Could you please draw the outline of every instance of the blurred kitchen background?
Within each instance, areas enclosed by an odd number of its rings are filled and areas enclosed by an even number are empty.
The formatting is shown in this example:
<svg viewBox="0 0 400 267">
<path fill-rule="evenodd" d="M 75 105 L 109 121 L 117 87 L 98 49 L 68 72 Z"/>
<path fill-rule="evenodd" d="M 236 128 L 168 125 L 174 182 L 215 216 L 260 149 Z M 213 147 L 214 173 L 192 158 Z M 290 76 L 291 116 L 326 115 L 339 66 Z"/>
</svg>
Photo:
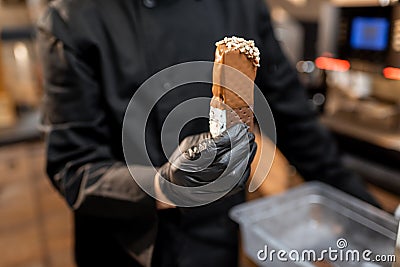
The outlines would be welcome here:
<svg viewBox="0 0 400 267">
<path fill-rule="evenodd" d="M 394 0 L 324 0 L 268 0 L 276 34 L 309 94 L 310 105 L 320 113 L 321 121 L 332 130 L 344 154 L 345 163 L 368 181 L 370 189 L 381 202 L 386 211 L 393 213 L 400 202 L 400 5 Z M 39 113 L 42 90 L 40 66 L 36 50 L 34 24 L 47 2 L 43 0 L 1 0 L 0 5 L 0 267 L 62 267 L 73 266 L 72 215 L 59 195 L 55 192 L 46 178 L 44 168 L 45 157 L 43 137 L 39 130 Z M 268 179 L 259 191 L 248 197 L 253 198 L 276 194 L 302 183 L 294 168 L 288 165 L 283 157 L 278 154 Z M 251 265 L 247 260 L 243 259 L 243 266 Z"/>
</svg>

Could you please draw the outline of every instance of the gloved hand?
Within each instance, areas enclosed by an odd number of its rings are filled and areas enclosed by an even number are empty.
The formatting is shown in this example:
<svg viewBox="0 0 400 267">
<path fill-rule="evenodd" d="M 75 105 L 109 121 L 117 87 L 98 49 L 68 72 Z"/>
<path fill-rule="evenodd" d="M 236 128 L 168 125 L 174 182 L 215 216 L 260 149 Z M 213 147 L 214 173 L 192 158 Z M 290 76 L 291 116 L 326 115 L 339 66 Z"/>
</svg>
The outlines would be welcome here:
<svg viewBox="0 0 400 267">
<path fill-rule="evenodd" d="M 382 207 L 378 200 L 368 191 L 366 186 L 363 181 L 359 176 L 351 174 L 344 182 L 342 182 L 334 185 L 345 192 L 354 196 L 378 208 L 382 209 Z"/>
<path fill-rule="evenodd" d="M 233 194 L 243 189 L 250 175 L 250 165 L 254 158 L 257 147 L 255 140 L 254 134 L 247 132 L 247 126 L 243 124 L 239 124 L 232 127 L 216 138 L 212 139 L 210 133 L 204 133 L 187 137 L 181 143 L 172 155 L 169 161 L 158 170 L 157 178 L 159 182 L 160 188 L 164 195 L 174 203 L 178 200 L 189 203 L 196 200 L 196 194 L 204 196 L 208 194 L 221 194 L 226 193 Z M 181 193 L 183 192 L 170 184 L 188 187 L 198 187 L 206 185 L 212 185 L 204 189 L 194 190 L 189 194 Z M 220 184 L 212 186 L 214 182 L 219 182 L 221 178 L 224 181 Z"/>
</svg>

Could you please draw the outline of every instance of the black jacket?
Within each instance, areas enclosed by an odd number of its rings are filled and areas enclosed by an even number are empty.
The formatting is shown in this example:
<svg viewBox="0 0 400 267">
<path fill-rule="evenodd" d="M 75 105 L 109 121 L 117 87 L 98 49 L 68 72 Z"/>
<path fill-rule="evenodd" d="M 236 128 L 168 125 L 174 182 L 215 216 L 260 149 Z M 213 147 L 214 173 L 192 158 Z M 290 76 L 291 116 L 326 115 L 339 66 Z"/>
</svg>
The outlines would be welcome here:
<svg viewBox="0 0 400 267">
<path fill-rule="evenodd" d="M 39 38 L 44 65 L 45 90 L 44 109 L 44 121 L 48 127 L 47 141 L 48 147 L 47 171 L 53 183 L 76 212 L 77 228 L 77 240 L 86 234 L 86 241 L 77 242 L 77 252 L 87 253 L 103 242 L 111 244 L 112 236 L 124 237 L 116 238 L 138 261 L 148 265 L 154 242 L 158 220 L 154 200 L 143 192 L 133 181 L 124 162 L 121 143 L 121 128 L 126 107 L 135 90 L 148 78 L 158 71 L 178 63 L 199 60 L 214 61 L 214 43 L 224 37 L 234 35 L 254 40 L 261 51 L 261 67 L 258 71 L 256 82 L 268 100 L 276 121 L 277 145 L 289 160 L 307 180 L 318 179 L 342 189 L 366 200 L 373 201 L 365 191 L 359 179 L 342 166 L 336 146 L 327 130 L 318 123 L 316 115 L 310 108 L 305 93 L 274 36 L 268 12 L 263 0 L 143 0 L 56 0 L 51 3 L 49 8 L 39 23 Z M 196 90 L 181 88 L 180 92 L 167 97 L 156 108 L 150 119 L 148 130 L 151 145 L 149 153 L 155 165 L 161 166 L 166 160 L 161 151 L 159 138 L 162 121 L 173 107 L 186 99 L 198 96 L 211 96 L 210 86 L 196 85 Z M 202 222 L 215 220 L 217 214 L 226 216 L 228 209 L 234 204 L 243 201 L 243 196 L 228 199 L 188 212 L 180 212 L 182 224 L 201 221 L 196 231 L 201 232 L 201 228 L 213 227 Z M 234 226 L 219 232 L 216 226 L 217 234 L 199 234 L 199 238 L 211 240 L 229 240 L 224 245 L 235 244 Z M 208 122 L 203 120 L 195 122 L 185 128 L 183 136 L 208 131 Z"/>
</svg>

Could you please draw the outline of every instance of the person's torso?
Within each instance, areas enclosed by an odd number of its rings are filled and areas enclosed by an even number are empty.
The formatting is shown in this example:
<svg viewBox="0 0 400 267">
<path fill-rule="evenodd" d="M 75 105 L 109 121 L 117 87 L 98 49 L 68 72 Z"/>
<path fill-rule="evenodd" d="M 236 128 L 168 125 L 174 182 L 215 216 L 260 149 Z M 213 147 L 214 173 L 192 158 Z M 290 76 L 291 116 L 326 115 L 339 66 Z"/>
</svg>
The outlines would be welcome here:
<svg viewBox="0 0 400 267">
<path fill-rule="evenodd" d="M 258 41 L 254 16 L 252 7 L 255 1 L 235 0 L 122 0 L 115 1 L 103 0 L 84 0 L 83 8 L 76 7 L 79 19 L 75 24 L 81 23 L 83 28 L 80 44 L 88 51 L 85 60 L 96 70 L 96 74 L 104 99 L 104 107 L 107 111 L 110 128 L 116 156 L 122 158 L 121 136 L 122 124 L 127 106 L 133 95 L 148 78 L 160 71 L 176 64 L 193 61 L 214 61 L 215 43 L 225 37 L 234 35 Z M 174 107 L 189 99 L 211 96 L 211 84 L 191 84 L 171 89 L 168 77 L 157 80 L 154 90 L 170 91 L 157 104 L 150 115 L 146 131 L 146 142 L 152 144 L 147 148 L 153 163 L 160 166 L 166 159 L 162 152 L 160 137 L 164 120 Z M 185 126 L 180 138 L 193 134 L 208 131 L 208 121 L 204 118 L 193 121 Z M 208 105 L 203 103 L 202 109 L 209 109 Z M 151 89 L 147 94 L 155 94 Z M 210 80 L 213 75 L 210 69 Z"/>
</svg>

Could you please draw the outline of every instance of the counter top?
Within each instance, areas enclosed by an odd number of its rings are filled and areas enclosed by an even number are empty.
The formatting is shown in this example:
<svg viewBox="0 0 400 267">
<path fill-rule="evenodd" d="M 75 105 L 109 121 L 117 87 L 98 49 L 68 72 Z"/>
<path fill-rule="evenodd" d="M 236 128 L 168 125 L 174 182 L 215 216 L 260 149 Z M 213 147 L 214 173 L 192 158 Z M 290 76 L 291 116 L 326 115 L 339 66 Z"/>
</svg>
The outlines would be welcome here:
<svg viewBox="0 0 400 267">
<path fill-rule="evenodd" d="M 379 129 L 369 126 L 358 124 L 348 119 L 337 116 L 321 116 L 321 122 L 335 132 L 364 141 L 383 148 L 400 152 L 400 132 L 391 132 Z"/>
</svg>

